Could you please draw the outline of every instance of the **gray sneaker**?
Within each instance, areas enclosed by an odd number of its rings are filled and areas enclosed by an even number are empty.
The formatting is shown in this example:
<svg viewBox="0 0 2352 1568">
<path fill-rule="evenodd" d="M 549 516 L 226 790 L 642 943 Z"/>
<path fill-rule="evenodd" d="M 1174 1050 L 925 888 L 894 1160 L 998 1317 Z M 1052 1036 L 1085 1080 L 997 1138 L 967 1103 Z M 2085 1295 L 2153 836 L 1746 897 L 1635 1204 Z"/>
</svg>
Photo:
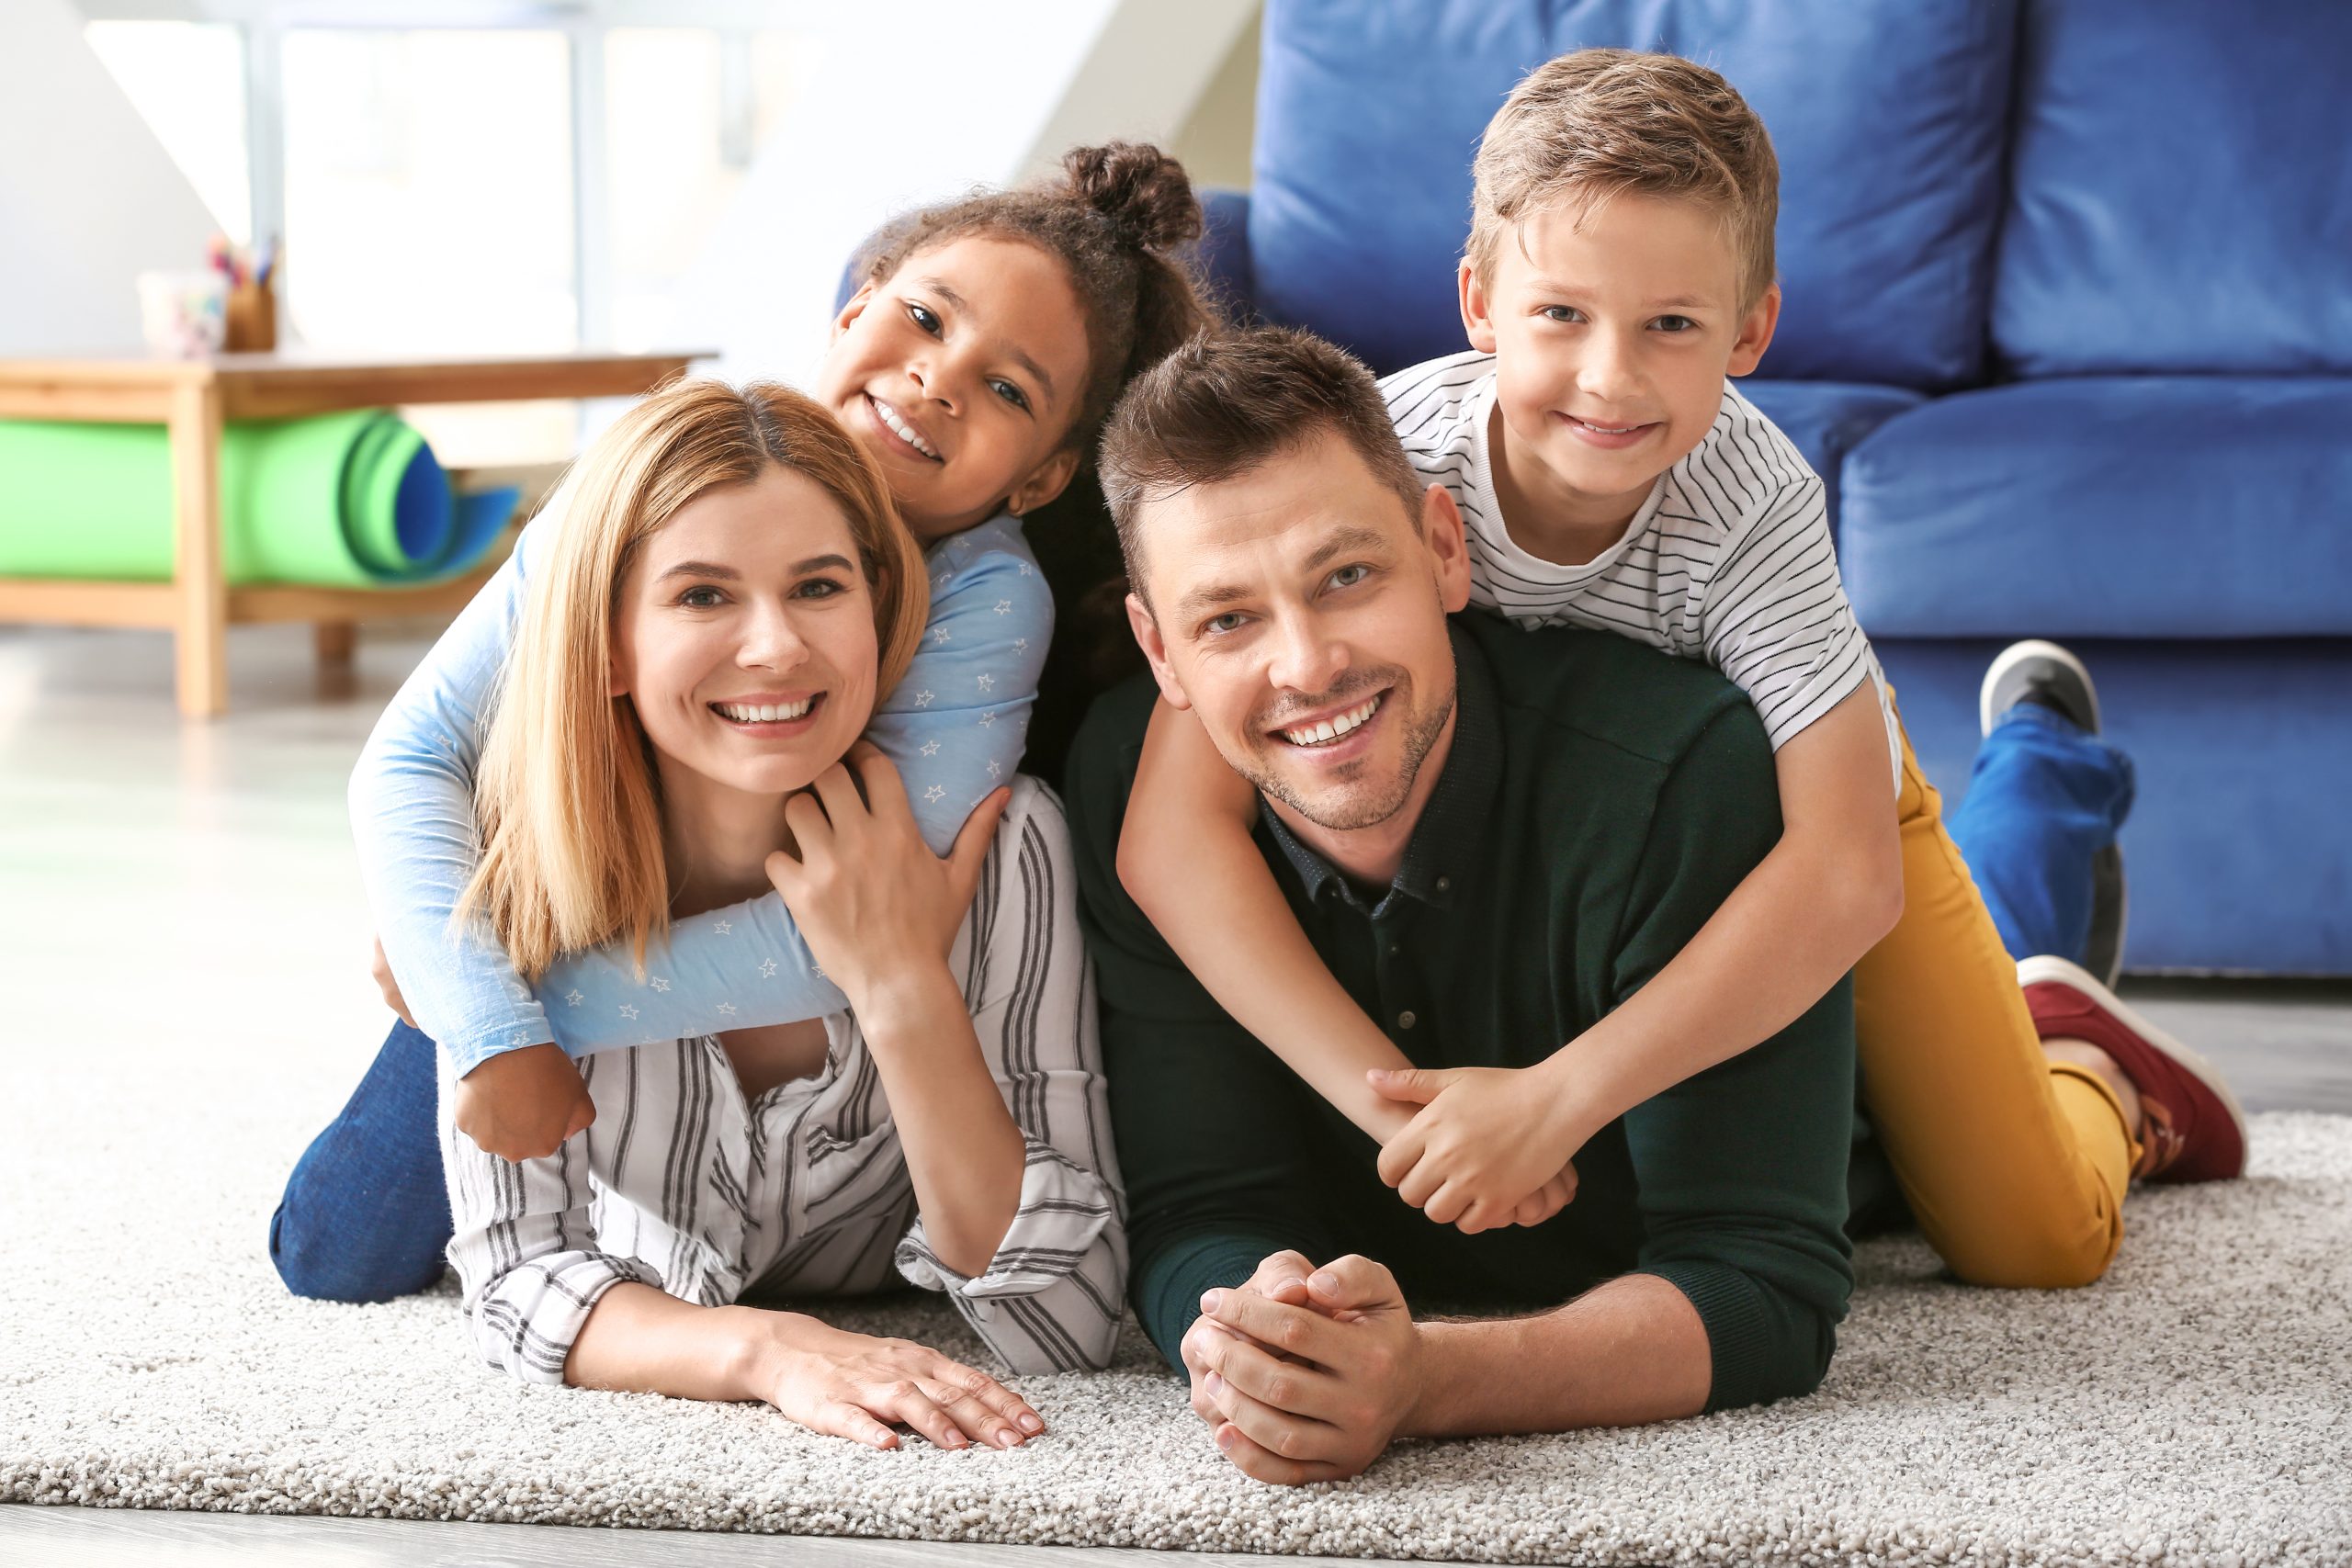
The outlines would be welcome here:
<svg viewBox="0 0 2352 1568">
<path fill-rule="evenodd" d="M 2012 644 L 1995 658 L 1980 687 L 1980 733 L 1986 737 L 2017 703 L 2030 701 L 2059 713 L 2085 731 L 2095 735 L 2100 732 L 2100 709 L 2095 683 L 2079 657 L 2055 642 L 2035 639 Z M 2126 879 L 2120 848 L 2110 842 L 2095 856 L 2092 918 L 2082 966 L 2111 988 L 2120 976 L 2128 919 Z"/>
<path fill-rule="evenodd" d="M 2020 701 L 2030 700 L 2057 711 L 2087 733 L 2100 733 L 2099 703 L 2093 681 L 2079 658 L 2064 647 L 2044 639 L 2015 642 L 1997 655 L 1988 669 L 1980 689 L 1980 734 L 1988 737 L 2003 716 Z"/>
</svg>

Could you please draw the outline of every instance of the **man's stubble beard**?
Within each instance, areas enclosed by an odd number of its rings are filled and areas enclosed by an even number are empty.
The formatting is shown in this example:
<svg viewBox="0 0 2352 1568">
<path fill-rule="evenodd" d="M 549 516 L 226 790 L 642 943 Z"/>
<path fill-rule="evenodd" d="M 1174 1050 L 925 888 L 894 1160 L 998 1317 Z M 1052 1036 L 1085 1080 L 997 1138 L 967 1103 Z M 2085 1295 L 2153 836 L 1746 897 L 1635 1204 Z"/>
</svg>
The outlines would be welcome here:
<svg viewBox="0 0 2352 1568">
<path fill-rule="evenodd" d="M 1452 716 L 1456 695 L 1456 686 L 1450 682 L 1442 698 L 1426 716 L 1408 721 L 1399 766 L 1393 785 L 1367 800 L 1345 791 L 1325 792 L 1340 795 L 1332 806 L 1316 806 L 1287 784 L 1275 771 L 1263 765 L 1264 749 L 1278 743 L 1264 739 L 1265 723 L 1253 721 L 1255 746 L 1249 754 L 1249 765 L 1236 767 L 1261 793 L 1329 831 L 1353 831 L 1373 827 L 1392 818 L 1410 797 L 1419 772 Z M 1345 686 L 1301 706 L 1310 711 L 1344 696 Z M 1390 687 L 1389 701 L 1409 684 L 1401 681 Z"/>
</svg>

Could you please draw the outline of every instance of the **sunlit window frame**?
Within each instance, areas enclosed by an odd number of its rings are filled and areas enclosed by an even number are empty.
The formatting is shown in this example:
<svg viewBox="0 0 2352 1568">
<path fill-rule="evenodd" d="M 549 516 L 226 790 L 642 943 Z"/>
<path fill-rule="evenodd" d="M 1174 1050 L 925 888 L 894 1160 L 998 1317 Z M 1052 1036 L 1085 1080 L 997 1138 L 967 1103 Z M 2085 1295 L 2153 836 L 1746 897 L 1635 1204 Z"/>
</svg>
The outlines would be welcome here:
<svg viewBox="0 0 2352 1568">
<path fill-rule="evenodd" d="M 584 346 L 608 346 L 615 340 L 615 265 L 610 216 L 610 175 L 605 123 L 606 39 L 616 28 L 703 28 L 718 34 L 720 48 L 722 148 L 728 159 L 748 159 L 754 139 L 753 39 L 760 31 L 788 27 L 815 11 L 816 0 L 78 0 L 87 21 L 178 21 L 231 25 L 241 31 L 246 92 L 248 172 L 254 234 L 285 232 L 285 154 L 282 42 L 287 31 L 302 28 L 381 31 L 528 29 L 559 33 L 566 38 L 569 55 L 573 221 L 571 237 L 579 342 Z"/>
</svg>

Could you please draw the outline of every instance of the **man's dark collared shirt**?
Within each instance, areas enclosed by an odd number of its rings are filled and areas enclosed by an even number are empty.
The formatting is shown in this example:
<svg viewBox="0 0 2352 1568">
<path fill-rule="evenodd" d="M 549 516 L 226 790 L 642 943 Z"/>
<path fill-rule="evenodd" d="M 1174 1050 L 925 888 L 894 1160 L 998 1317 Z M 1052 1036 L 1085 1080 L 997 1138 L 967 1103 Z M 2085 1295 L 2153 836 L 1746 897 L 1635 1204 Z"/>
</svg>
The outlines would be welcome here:
<svg viewBox="0 0 2352 1568">
<path fill-rule="evenodd" d="M 1105 1070 L 1131 1213 L 1132 1295 L 1145 1326 L 1171 1362 L 1203 1290 L 1244 1280 L 1266 1254 L 1294 1247 L 1318 1262 L 1356 1251 L 1390 1265 L 1413 1300 L 1539 1309 L 1626 1271 L 1656 1274 L 1681 1289 L 1705 1323 L 1713 1359 L 1713 1408 L 1808 1391 L 1825 1371 L 1852 1281 L 1844 1231 L 1854 1073 L 1850 994 L 1844 984 L 1778 1036 L 1633 1110 L 1578 1152 L 1576 1201 L 1544 1226 L 1465 1235 L 1421 1218 L 1377 1180 L 1374 1145 L 1214 1004 L 1117 884 L 1114 852 L 1155 690 L 1143 681 L 1101 699 L 1072 748 L 1067 778 L 1085 927 L 1100 979 Z M 1614 637 L 1562 629 L 1528 632 L 1475 613 L 1453 618 L 1458 712 L 1451 750 L 1391 886 L 1366 894 L 1263 811 L 1257 840 L 1318 953 L 1405 1055 L 1422 1066 L 1527 1066 L 1549 1055 L 1621 1003 L 1674 957 L 1781 835 L 1771 754 L 1752 706 L 1714 672 Z"/>
</svg>

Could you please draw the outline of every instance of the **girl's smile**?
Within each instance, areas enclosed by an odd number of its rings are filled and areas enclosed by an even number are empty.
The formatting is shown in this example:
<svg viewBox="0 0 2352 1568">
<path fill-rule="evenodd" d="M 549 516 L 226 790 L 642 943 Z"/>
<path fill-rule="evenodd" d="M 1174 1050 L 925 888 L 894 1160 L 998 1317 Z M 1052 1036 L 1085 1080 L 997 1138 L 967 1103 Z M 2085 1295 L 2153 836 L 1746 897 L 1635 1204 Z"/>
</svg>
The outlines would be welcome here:
<svg viewBox="0 0 2352 1568">
<path fill-rule="evenodd" d="M 1057 496 L 1076 468 L 1079 455 L 1068 440 L 1086 392 L 1090 364 L 1085 310 L 1062 262 L 1037 244 L 1004 238 L 971 234 L 909 256 L 894 275 L 862 286 L 841 313 L 815 391 L 881 464 L 908 527 L 925 544 L 988 519 L 1002 509 L 1023 513 Z"/>
</svg>

